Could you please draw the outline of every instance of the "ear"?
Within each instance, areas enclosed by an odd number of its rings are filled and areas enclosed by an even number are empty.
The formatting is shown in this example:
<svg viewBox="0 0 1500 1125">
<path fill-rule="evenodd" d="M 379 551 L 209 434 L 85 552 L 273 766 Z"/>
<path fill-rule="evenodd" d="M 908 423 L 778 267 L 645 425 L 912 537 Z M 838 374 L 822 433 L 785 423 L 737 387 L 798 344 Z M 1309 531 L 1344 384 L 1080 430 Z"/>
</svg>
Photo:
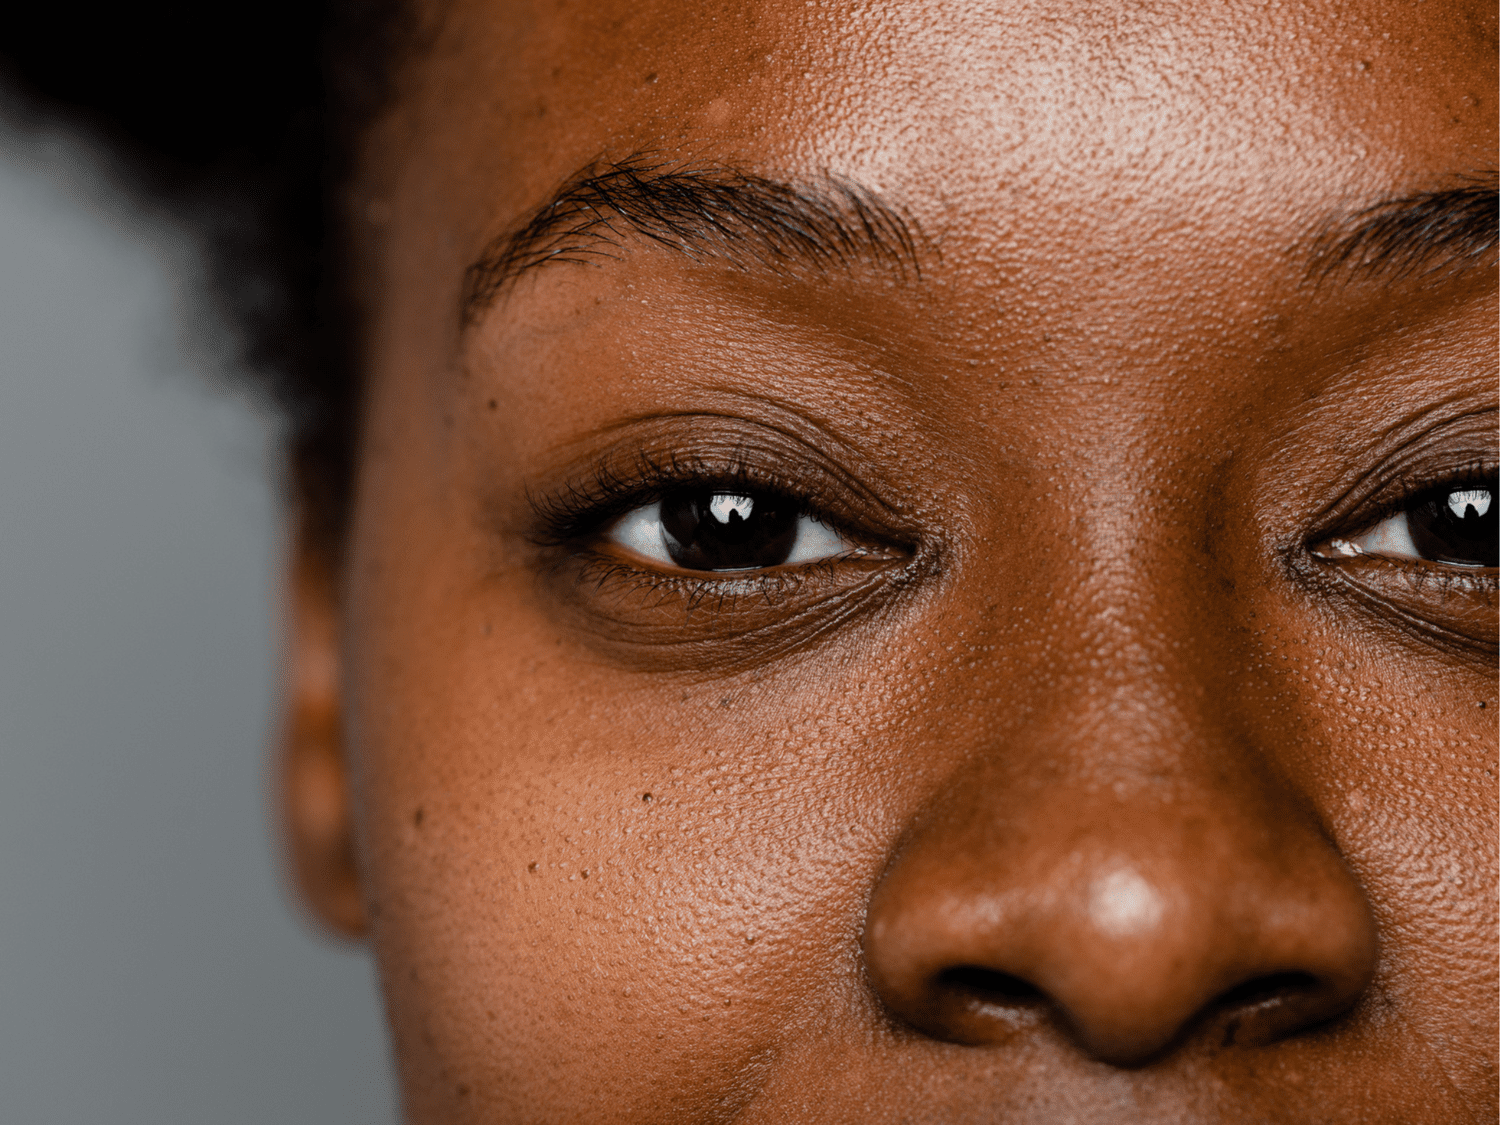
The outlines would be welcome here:
<svg viewBox="0 0 1500 1125">
<path fill-rule="evenodd" d="M 349 776 L 342 738 L 337 568 L 316 536 L 309 535 L 304 520 L 298 520 L 287 572 L 287 628 L 279 801 L 293 879 L 306 906 L 319 921 L 341 936 L 362 937 L 367 925 L 355 850 Z"/>
</svg>

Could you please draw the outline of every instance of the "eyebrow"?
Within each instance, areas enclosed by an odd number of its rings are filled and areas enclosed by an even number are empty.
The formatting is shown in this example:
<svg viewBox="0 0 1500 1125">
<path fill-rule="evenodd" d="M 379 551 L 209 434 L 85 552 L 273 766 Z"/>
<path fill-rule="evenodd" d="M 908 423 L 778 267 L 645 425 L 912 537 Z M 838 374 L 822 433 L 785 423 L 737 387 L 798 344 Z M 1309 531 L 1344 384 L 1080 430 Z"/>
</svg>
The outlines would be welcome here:
<svg viewBox="0 0 1500 1125">
<path fill-rule="evenodd" d="M 744 269 L 758 268 L 784 273 L 799 265 L 823 271 L 869 263 L 889 268 L 900 278 L 921 277 L 914 223 L 873 191 L 850 179 L 827 174 L 821 184 L 796 186 L 735 169 L 715 166 L 682 166 L 631 158 L 624 161 L 592 164 L 575 175 L 521 226 L 495 239 L 466 271 L 461 307 L 464 324 L 471 323 L 522 274 L 552 263 L 584 264 L 622 257 L 625 241 L 640 237 L 684 254 L 696 262 L 714 258 Z"/>
<path fill-rule="evenodd" d="M 1313 240 L 1305 279 L 1318 284 L 1336 275 L 1346 281 L 1362 279 L 1398 279 L 1459 271 L 1485 264 L 1495 251 L 1500 223 L 1500 200 L 1494 172 L 1469 178 L 1453 187 L 1384 200 L 1326 225 Z"/>
</svg>

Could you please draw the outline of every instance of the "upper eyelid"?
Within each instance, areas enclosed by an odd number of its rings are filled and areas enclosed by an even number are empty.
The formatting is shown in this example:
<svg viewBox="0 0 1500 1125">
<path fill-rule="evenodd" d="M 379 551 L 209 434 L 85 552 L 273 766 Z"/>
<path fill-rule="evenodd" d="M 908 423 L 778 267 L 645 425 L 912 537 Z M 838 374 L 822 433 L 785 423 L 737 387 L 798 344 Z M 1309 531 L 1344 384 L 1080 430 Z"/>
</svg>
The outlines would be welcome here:
<svg viewBox="0 0 1500 1125">
<path fill-rule="evenodd" d="M 691 465 L 650 463 L 639 465 L 634 482 L 602 462 L 581 482 L 576 479 L 551 497 L 528 496 L 529 505 L 543 525 L 538 540 L 557 545 L 599 532 L 630 512 L 658 500 L 675 487 L 690 486 L 737 488 L 778 494 L 794 502 L 802 513 L 859 538 L 861 529 L 849 526 L 850 521 L 817 501 L 815 484 L 770 472 L 748 460 L 737 460 L 715 467 L 701 462 Z"/>
<path fill-rule="evenodd" d="M 1374 467 L 1364 472 L 1311 521 L 1312 527 L 1304 542 L 1311 543 L 1332 535 L 1369 525 L 1400 510 L 1401 505 L 1422 491 L 1471 473 L 1476 479 L 1494 475 L 1500 456 L 1496 446 L 1496 424 L 1500 414 L 1493 406 L 1442 420 L 1404 439 L 1399 446 L 1382 455 Z"/>
<path fill-rule="evenodd" d="M 609 521 L 679 485 L 701 485 L 754 488 L 784 495 L 807 513 L 858 537 L 911 547 L 917 537 L 912 523 L 834 458 L 793 432 L 728 416 L 694 415 L 661 419 L 675 424 L 692 423 L 680 432 L 668 430 L 621 440 L 588 462 L 576 467 L 557 485 L 543 491 L 528 486 L 525 496 L 533 521 L 533 541 L 556 546 L 597 530 Z"/>
<path fill-rule="evenodd" d="M 1364 506 L 1370 510 L 1356 509 L 1355 513 L 1367 527 L 1390 518 L 1407 509 L 1414 501 L 1435 490 L 1445 488 L 1488 484 L 1494 479 L 1497 470 L 1496 461 L 1478 462 L 1451 472 L 1444 472 L 1425 479 L 1395 480 L 1377 488 Z"/>
</svg>

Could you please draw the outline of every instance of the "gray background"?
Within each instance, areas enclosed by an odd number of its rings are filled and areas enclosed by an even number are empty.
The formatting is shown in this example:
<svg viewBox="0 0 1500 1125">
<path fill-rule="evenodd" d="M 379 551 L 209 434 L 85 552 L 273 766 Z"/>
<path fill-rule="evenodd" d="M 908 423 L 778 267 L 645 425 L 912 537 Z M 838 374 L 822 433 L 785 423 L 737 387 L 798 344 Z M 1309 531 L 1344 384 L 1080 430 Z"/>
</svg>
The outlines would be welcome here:
<svg viewBox="0 0 1500 1125">
<path fill-rule="evenodd" d="M 314 936 L 286 899 L 269 824 L 267 748 L 275 686 L 278 513 L 267 481 L 268 429 L 252 410 L 199 377 L 206 361 L 185 345 L 182 322 L 194 261 L 181 235 L 133 210 L 77 146 L 51 135 L 0 133 L 0 1125 L 393 1122 L 385 1038 L 367 954 Z"/>
</svg>

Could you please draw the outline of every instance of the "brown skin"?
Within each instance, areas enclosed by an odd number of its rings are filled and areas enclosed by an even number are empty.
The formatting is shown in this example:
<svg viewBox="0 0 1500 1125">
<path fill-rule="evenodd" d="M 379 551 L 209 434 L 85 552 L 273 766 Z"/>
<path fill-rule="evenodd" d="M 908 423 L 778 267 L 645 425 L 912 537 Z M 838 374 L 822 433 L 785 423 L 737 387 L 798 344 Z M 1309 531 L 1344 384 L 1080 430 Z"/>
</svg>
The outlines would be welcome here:
<svg viewBox="0 0 1500 1125">
<path fill-rule="evenodd" d="M 1104 5 L 516 3 L 447 4 L 371 142 L 353 204 L 369 247 L 372 372 L 348 557 L 336 573 L 305 549 L 296 567 L 285 796 L 300 881 L 322 918 L 375 944 L 411 1121 L 1489 1122 L 1496 1114 L 1495 573 L 1436 580 L 1420 565 L 1313 557 L 1316 535 L 1360 520 L 1346 505 L 1405 472 L 1494 460 L 1494 271 L 1307 284 L 1307 237 L 1328 219 L 1495 164 L 1493 7 L 1454 3 Z M 828 170 L 878 190 L 920 229 L 921 279 L 865 268 L 757 272 L 628 243 L 615 261 L 537 270 L 464 329 L 457 312 L 465 267 L 583 165 L 640 152 L 810 184 Z M 773 595 L 717 585 L 691 613 L 682 588 L 640 569 L 580 581 L 579 546 L 538 546 L 529 497 L 558 495 L 606 451 L 690 454 L 729 447 L 806 480 L 809 501 L 877 555 L 818 567 Z M 941 973 L 966 965 L 1009 975 L 1032 990 L 985 1006 Z"/>
</svg>

